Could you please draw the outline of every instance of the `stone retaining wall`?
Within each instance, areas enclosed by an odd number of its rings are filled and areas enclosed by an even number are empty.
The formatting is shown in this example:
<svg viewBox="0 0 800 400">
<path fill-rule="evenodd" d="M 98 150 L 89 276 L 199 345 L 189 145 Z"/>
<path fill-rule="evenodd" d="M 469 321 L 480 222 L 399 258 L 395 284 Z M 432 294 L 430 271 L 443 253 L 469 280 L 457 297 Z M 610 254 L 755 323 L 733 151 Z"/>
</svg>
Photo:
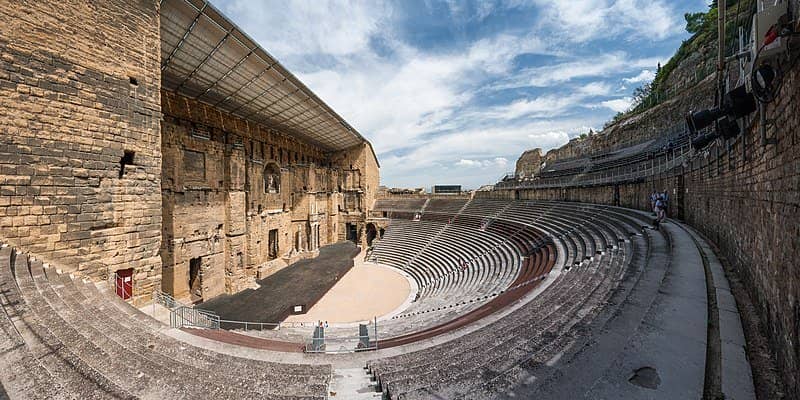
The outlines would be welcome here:
<svg viewBox="0 0 800 400">
<path fill-rule="evenodd" d="M 160 285 L 161 198 L 160 191 L 161 148 L 160 125 L 160 61 L 159 16 L 157 2 L 132 2 L 114 0 L 99 2 L 0 2 L 0 236 L 10 243 L 58 265 L 96 279 L 105 279 L 119 268 L 134 268 L 137 293 L 150 293 L 152 287 Z M 131 164 L 122 166 L 127 151 Z"/>
</svg>

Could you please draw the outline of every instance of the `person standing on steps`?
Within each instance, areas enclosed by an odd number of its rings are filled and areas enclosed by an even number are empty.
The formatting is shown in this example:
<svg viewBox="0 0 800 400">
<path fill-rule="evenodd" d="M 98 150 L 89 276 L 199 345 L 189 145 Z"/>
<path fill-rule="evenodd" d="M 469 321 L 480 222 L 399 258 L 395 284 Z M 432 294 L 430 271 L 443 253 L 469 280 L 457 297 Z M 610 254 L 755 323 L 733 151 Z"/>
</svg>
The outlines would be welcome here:
<svg viewBox="0 0 800 400">
<path fill-rule="evenodd" d="M 656 208 L 656 203 L 658 196 L 657 192 L 654 189 L 651 194 L 649 199 L 650 201 L 650 208 L 653 212 L 653 215 L 657 215 Z"/>
<path fill-rule="evenodd" d="M 658 225 L 664 221 L 665 217 L 665 202 L 662 196 L 659 196 L 656 201 L 656 205 L 655 205 L 657 217 L 656 220 L 658 221 Z"/>
</svg>

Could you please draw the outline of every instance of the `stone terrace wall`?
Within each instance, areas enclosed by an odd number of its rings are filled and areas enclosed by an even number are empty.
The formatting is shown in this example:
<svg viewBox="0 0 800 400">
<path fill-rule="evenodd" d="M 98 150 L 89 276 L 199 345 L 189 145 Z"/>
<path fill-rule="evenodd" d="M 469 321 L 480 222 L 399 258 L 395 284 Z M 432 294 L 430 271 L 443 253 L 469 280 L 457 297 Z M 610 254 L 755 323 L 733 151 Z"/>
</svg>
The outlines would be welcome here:
<svg viewBox="0 0 800 400">
<path fill-rule="evenodd" d="M 19 248 L 96 279 L 104 279 L 116 269 L 135 268 L 139 293 L 146 293 L 161 280 L 159 258 L 161 213 L 160 178 L 160 67 L 159 13 L 156 1 L 129 1 L 113 0 L 100 2 L 65 1 L 61 2 L 0 2 L 0 237 Z M 134 165 L 128 165 L 120 177 L 120 163 L 125 151 L 135 151 Z"/>
<path fill-rule="evenodd" d="M 743 281 L 756 305 L 775 354 L 788 391 L 788 398 L 800 398 L 800 382 L 797 375 L 800 370 L 800 267 L 797 262 L 800 252 L 800 130 L 800 65 L 788 74 L 777 101 L 767 107 L 767 119 L 775 122 L 766 128 L 766 137 L 778 138 L 777 144 L 763 146 L 757 119 L 746 133 L 731 141 L 729 153 L 724 143 L 697 154 L 692 161 L 671 173 L 652 177 L 643 182 L 628 184 L 521 191 L 518 198 L 562 200 L 614 204 L 617 196 L 621 206 L 649 209 L 647 197 L 652 190 L 668 190 L 671 194 L 670 216 L 680 218 L 699 230 L 717 244 L 723 254 L 742 275 Z M 479 195 L 510 198 L 515 196 L 514 191 L 500 191 Z"/>
</svg>

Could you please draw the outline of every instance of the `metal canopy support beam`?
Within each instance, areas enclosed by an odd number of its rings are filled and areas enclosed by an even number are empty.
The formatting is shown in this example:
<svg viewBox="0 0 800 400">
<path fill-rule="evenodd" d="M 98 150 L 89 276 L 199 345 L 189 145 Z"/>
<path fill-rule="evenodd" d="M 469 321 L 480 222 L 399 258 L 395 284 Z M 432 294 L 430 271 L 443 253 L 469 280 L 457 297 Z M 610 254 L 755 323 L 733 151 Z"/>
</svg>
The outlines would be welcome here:
<svg viewBox="0 0 800 400">
<path fill-rule="evenodd" d="M 291 110 L 302 104 L 312 99 L 310 97 L 306 97 L 304 100 L 296 102 L 292 105 L 276 113 L 271 114 L 266 116 L 267 118 L 271 119 L 279 116 L 290 110 Z M 277 120 L 277 122 L 283 124 L 283 121 Z"/>
<path fill-rule="evenodd" d="M 249 114 L 245 116 L 245 118 L 249 118 L 253 116 L 255 114 L 260 114 L 272 106 L 291 95 L 292 95 L 300 91 L 300 88 L 297 88 L 293 91 L 288 93 L 288 94 L 278 98 L 260 109 L 253 111 Z M 284 81 L 286 80 L 284 77 Z"/>
<path fill-rule="evenodd" d="M 231 30 L 228 30 L 223 37 L 217 44 L 212 51 L 208 53 L 205 57 L 187 77 L 177 86 L 176 90 L 180 90 L 194 75 L 221 47 L 230 36 L 232 32 Z"/>
<path fill-rule="evenodd" d="M 215 80 L 211 86 L 210 86 L 199 95 L 194 98 L 198 99 L 205 95 L 214 88 L 222 81 L 224 80 L 251 56 L 257 48 L 253 48 L 243 57 L 231 68 L 221 77 Z"/>
<path fill-rule="evenodd" d="M 247 82 L 229 94 L 223 99 L 212 105 L 215 107 L 227 101 L 231 98 L 238 95 L 242 89 L 249 86 L 259 79 L 272 68 L 276 64 L 270 64 L 268 63 L 266 69 L 265 67 L 262 71 Z"/>
<path fill-rule="evenodd" d="M 237 112 L 245 106 L 250 104 L 254 101 L 260 98 L 265 95 L 271 90 L 278 85 L 286 81 L 288 79 L 284 77 L 280 80 L 269 86 L 265 89 L 258 95 L 252 98 L 246 102 L 241 104 L 240 106 L 230 112 L 235 114 Z M 248 115 L 249 117 L 252 113 Z"/>
<path fill-rule="evenodd" d="M 167 68 L 170 63 L 172 59 L 185 42 L 189 35 L 196 25 L 200 18 L 204 13 L 205 9 L 208 4 L 206 3 L 199 9 L 197 14 L 190 25 L 187 29 L 177 45 L 175 47 L 167 58 L 167 59 L 162 62 L 161 70 L 163 71 Z"/>
</svg>

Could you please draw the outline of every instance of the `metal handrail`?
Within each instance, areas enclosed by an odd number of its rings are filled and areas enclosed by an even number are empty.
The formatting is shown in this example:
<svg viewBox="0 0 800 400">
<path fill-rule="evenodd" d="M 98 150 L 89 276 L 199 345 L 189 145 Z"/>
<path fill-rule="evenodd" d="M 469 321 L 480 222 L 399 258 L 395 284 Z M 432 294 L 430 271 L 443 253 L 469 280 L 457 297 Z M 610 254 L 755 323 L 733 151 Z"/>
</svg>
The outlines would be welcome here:
<svg viewBox="0 0 800 400">
<path fill-rule="evenodd" d="M 229 327 L 229 325 L 238 325 L 243 326 L 244 331 L 251 330 L 264 330 L 265 327 L 270 330 L 274 329 L 279 330 L 283 326 L 290 326 L 292 323 L 279 323 L 281 322 L 274 323 L 266 322 L 244 321 L 230 320 L 220 319 L 219 321 L 223 329 L 230 330 L 234 330 L 238 328 Z M 316 323 L 308 323 L 312 326 L 316 326 Z"/>
<path fill-rule="evenodd" d="M 174 328 L 193 327 L 211 329 L 220 329 L 220 319 L 218 315 L 212 312 L 197 309 L 185 306 L 180 306 L 170 311 L 170 326 Z"/>
<path fill-rule="evenodd" d="M 170 295 L 155 287 L 152 293 L 152 303 L 154 308 L 156 304 L 162 305 L 170 311 L 170 326 L 174 328 L 193 327 L 197 328 L 216 329 L 220 329 L 220 317 L 215 313 L 210 311 L 198 309 L 179 301 Z M 152 314 L 155 315 L 155 307 Z"/>
<path fill-rule="evenodd" d="M 189 306 L 177 300 L 172 296 L 168 294 L 157 288 L 154 288 L 152 295 L 152 299 L 154 304 L 159 304 L 171 310 L 180 307 L 189 307 Z"/>
<path fill-rule="evenodd" d="M 324 326 L 318 325 L 320 329 L 316 329 L 310 341 L 305 343 L 304 348 L 304 352 L 309 353 L 343 353 L 378 350 L 378 322 L 376 316 L 371 323 L 373 330 L 374 340 L 370 340 L 369 332 L 369 328 L 364 329 L 365 335 L 361 335 L 361 329 L 359 326 L 359 335 L 351 336 L 340 336 L 330 337 L 325 334 Z M 328 343 L 349 343 L 357 342 L 356 346 L 351 348 L 346 347 L 342 347 L 334 349 L 329 349 Z M 317 336 L 318 332 L 322 336 Z"/>
</svg>

